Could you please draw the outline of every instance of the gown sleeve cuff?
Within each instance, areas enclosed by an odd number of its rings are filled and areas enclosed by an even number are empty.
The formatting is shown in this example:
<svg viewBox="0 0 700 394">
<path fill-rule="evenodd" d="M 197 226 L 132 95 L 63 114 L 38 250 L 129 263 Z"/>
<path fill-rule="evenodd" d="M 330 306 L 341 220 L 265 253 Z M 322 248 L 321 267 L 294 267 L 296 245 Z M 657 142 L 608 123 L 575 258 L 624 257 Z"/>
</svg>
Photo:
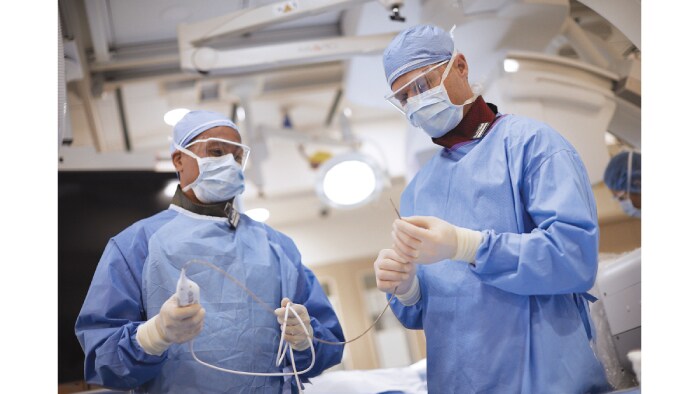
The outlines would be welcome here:
<svg viewBox="0 0 700 394">
<path fill-rule="evenodd" d="M 457 246 L 455 254 L 452 259 L 454 260 L 465 261 L 472 264 L 474 263 L 477 250 L 483 240 L 483 236 L 481 232 L 460 227 L 456 227 L 457 242 Z"/>
<path fill-rule="evenodd" d="M 410 306 L 414 305 L 419 301 L 421 297 L 421 293 L 418 276 L 415 275 L 412 283 L 408 291 L 401 295 L 396 294 L 396 298 L 405 306 Z"/>
</svg>

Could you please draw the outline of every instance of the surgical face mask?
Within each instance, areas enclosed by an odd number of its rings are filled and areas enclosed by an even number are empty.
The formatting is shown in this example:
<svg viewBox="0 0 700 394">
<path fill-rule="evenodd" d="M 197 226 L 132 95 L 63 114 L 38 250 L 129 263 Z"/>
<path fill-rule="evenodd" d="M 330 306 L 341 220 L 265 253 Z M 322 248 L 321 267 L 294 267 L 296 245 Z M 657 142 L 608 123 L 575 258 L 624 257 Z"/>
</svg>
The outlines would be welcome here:
<svg viewBox="0 0 700 394">
<path fill-rule="evenodd" d="M 231 153 L 218 157 L 207 157 L 201 158 L 190 151 L 176 144 L 175 148 L 193 158 L 197 160 L 199 171 L 198 177 L 191 183 L 182 189 L 185 192 L 192 189 L 198 200 L 204 203 L 214 203 L 228 201 L 232 199 L 243 192 L 245 188 L 244 181 L 243 169 Z"/>
<path fill-rule="evenodd" d="M 431 138 L 438 138 L 443 136 L 458 125 L 463 117 L 463 107 L 475 101 L 478 96 L 475 95 L 460 105 L 452 104 L 446 90 L 441 83 L 434 93 L 426 92 L 424 98 L 418 102 L 412 103 L 410 98 L 407 105 L 407 117 L 413 126 L 422 128 Z"/>
<path fill-rule="evenodd" d="M 475 91 L 471 98 L 467 99 L 464 103 L 457 105 L 452 103 L 445 87 L 444 82 L 451 69 L 455 56 L 454 54 L 447 65 L 438 85 L 426 91 L 420 87 L 427 84 L 418 83 L 423 79 L 428 79 L 421 76 L 408 83 L 407 86 L 401 88 L 396 92 L 403 92 L 407 89 L 422 93 L 413 96 L 405 100 L 405 114 L 413 126 L 422 128 L 427 134 L 433 138 L 438 138 L 444 135 L 458 125 L 463 117 L 463 107 L 474 102 L 478 96 Z"/>
</svg>

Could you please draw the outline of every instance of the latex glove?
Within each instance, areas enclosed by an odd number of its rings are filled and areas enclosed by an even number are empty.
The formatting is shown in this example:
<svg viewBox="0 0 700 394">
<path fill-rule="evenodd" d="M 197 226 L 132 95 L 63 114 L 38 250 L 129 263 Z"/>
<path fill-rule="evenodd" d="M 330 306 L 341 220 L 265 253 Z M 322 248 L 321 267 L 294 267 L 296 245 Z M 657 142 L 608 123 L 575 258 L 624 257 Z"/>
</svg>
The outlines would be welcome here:
<svg viewBox="0 0 700 394">
<path fill-rule="evenodd" d="M 416 275 L 416 266 L 400 256 L 397 252 L 392 249 L 382 249 L 379 253 L 374 263 L 374 267 L 377 285 L 378 289 L 387 293 L 393 293 L 396 288 L 396 296 L 405 295 L 411 287 Z"/>
<path fill-rule="evenodd" d="M 462 260 L 470 263 L 474 261 L 476 251 L 483 238 L 480 232 L 455 226 L 439 218 L 430 216 L 413 216 L 394 221 L 392 235 L 394 243 L 394 250 L 405 260 L 421 264 L 431 264 L 447 259 Z"/>
<path fill-rule="evenodd" d="M 313 330 L 311 326 L 310 319 L 307 309 L 304 305 L 298 304 L 292 304 L 291 308 L 295 310 L 301 319 L 301 323 L 291 311 L 289 310 L 286 328 L 283 334 L 284 340 L 288 342 L 292 348 L 297 351 L 302 351 L 307 349 L 312 345 L 302 327 L 305 326 L 309 334 L 313 337 Z M 275 311 L 281 330 L 284 320 L 286 305 L 292 302 L 288 298 L 284 298 L 281 302 L 281 307 L 275 310 Z"/>
<path fill-rule="evenodd" d="M 137 341 L 148 354 L 155 355 L 160 355 L 173 343 L 183 343 L 191 340 L 197 336 L 202 330 L 204 325 L 205 309 L 198 303 L 182 307 L 178 306 L 177 295 L 173 294 L 161 307 L 159 314 L 153 317 L 143 324 L 138 327 L 136 337 Z"/>
</svg>

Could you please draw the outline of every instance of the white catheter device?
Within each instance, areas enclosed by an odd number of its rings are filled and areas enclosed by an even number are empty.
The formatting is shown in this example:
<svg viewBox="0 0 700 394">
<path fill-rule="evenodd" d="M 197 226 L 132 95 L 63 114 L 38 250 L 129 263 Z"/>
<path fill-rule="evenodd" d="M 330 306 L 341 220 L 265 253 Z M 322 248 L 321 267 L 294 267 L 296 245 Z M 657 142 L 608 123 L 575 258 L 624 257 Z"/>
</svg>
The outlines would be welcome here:
<svg viewBox="0 0 700 394">
<path fill-rule="evenodd" d="M 185 273 L 185 269 L 183 268 L 180 275 L 179 279 L 177 283 L 177 289 L 178 305 L 182 307 L 196 303 L 199 303 L 200 295 L 200 290 L 198 285 L 193 281 L 188 278 Z"/>
</svg>

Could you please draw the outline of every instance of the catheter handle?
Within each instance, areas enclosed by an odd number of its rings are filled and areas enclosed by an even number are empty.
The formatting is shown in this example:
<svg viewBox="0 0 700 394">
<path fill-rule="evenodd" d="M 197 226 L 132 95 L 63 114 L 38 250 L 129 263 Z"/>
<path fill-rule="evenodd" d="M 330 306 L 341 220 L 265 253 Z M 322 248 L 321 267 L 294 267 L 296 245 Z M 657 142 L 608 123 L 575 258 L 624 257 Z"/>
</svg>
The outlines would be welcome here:
<svg viewBox="0 0 700 394">
<path fill-rule="evenodd" d="M 177 287 L 178 305 L 182 307 L 196 303 L 199 303 L 200 290 L 198 285 L 193 281 L 187 278 L 183 270 L 177 283 Z"/>
</svg>

